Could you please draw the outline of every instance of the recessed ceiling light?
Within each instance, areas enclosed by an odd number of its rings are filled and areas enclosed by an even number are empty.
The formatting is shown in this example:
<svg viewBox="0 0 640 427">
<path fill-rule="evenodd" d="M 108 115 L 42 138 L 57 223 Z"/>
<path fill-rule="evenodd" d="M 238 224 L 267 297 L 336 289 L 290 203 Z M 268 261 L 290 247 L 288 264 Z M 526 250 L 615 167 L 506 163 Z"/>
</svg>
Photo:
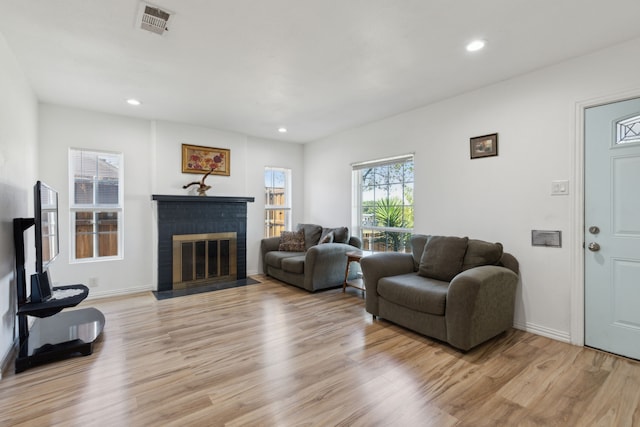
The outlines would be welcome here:
<svg viewBox="0 0 640 427">
<path fill-rule="evenodd" d="M 287 128 L 283 127 L 279 127 L 281 128 L 278 128 L 278 132 L 282 133 L 286 133 L 287 132 Z"/>
<path fill-rule="evenodd" d="M 484 48 L 486 44 L 484 40 L 475 40 L 471 42 L 466 46 L 466 50 L 470 52 L 474 52 L 480 50 Z"/>
<path fill-rule="evenodd" d="M 127 102 L 130 105 L 134 106 L 138 106 L 142 104 L 141 103 L 139 100 L 131 98 L 132 99 L 127 99 L 126 103 Z"/>
</svg>

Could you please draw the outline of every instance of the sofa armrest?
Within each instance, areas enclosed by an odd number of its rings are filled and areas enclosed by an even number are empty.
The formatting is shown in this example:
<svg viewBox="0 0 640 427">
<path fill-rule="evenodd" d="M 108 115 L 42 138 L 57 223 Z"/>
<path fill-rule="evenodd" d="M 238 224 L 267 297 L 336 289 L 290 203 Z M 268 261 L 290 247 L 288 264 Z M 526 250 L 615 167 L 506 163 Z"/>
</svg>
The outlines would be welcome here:
<svg viewBox="0 0 640 427">
<path fill-rule="evenodd" d="M 304 287 L 311 291 L 324 288 L 331 286 L 343 284 L 347 259 L 346 253 L 357 250 L 357 248 L 347 244 L 341 243 L 326 243 L 313 246 L 307 250 L 305 257 Z"/>
<path fill-rule="evenodd" d="M 512 327 L 514 314 L 515 298 L 518 276 L 508 268 L 497 266 L 480 266 L 465 271 L 454 277 L 449 286 L 446 303 L 446 318 L 447 340 L 452 345 L 465 351 Z"/>
<path fill-rule="evenodd" d="M 266 274 L 265 263 L 265 257 L 268 252 L 274 251 L 278 251 L 280 241 L 280 237 L 273 237 L 269 238 L 265 238 L 261 240 L 261 245 L 260 245 L 263 270 Z"/>
<path fill-rule="evenodd" d="M 366 311 L 375 316 L 379 316 L 379 309 L 377 289 L 378 282 L 381 278 L 386 277 L 410 273 L 414 271 L 413 254 L 393 252 L 386 252 L 382 253 L 376 253 L 362 258 L 360 262 L 366 291 L 365 297 Z"/>
</svg>

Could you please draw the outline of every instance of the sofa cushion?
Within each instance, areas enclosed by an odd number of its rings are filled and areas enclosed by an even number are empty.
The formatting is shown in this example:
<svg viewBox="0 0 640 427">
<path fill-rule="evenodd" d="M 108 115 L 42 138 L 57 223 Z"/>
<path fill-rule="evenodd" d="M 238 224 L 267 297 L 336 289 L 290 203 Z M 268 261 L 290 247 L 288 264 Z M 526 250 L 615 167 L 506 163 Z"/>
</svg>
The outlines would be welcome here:
<svg viewBox="0 0 640 427">
<path fill-rule="evenodd" d="M 281 262 L 282 270 L 291 273 L 300 274 L 304 273 L 305 254 L 291 257 L 283 258 Z"/>
<path fill-rule="evenodd" d="M 305 250 L 305 235 L 304 230 L 300 230 L 295 232 L 283 231 L 281 234 L 279 246 L 279 251 L 301 252 Z"/>
<path fill-rule="evenodd" d="M 420 276 L 415 273 L 410 273 L 401 275 L 386 277 L 379 280 L 377 290 L 378 294 L 383 298 L 398 305 L 402 306 L 415 311 L 441 316 L 445 314 L 446 298 L 449 283 Z"/>
<path fill-rule="evenodd" d="M 502 257 L 503 253 L 503 247 L 501 243 L 492 243 L 480 240 L 473 239 L 469 239 L 466 252 L 463 261 L 462 271 L 484 265 L 494 265 L 498 264 Z"/>
<path fill-rule="evenodd" d="M 333 242 L 338 243 L 344 243 L 348 244 L 350 237 L 349 229 L 346 227 L 338 227 L 334 228 L 323 228 L 322 233 L 323 238 L 326 234 L 333 233 L 334 236 Z"/>
<path fill-rule="evenodd" d="M 412 248 L 412 252 L 414 263 L 414 270 L 418 271 L 419 266 L 426 244 L 428 240 L 431 236 L 429 235 L 415 234 L 411 236 L 410 242 Z"/>
<path fill-rule="evenodd" d="M 297 252 L 275 251 L 271 251 L 266 253 L 264 259 L 265 264 L 282 270 L 282 261 L 285 259 L 302 255 L 304 255 L 304 252 Z"/>
<path fill-rule="evenodd" d="M 297 230 L 304 230 L 305 235 L 304 240 L 305 238 L 305 250 L 308 250 L 309 248 L 318 244 L 320 240 L 322 233 L 322 228 L 320 225 L 310 224 L 298 224 Z"/>
<path fill-rule="evenodd" d="M 319 244 L 331 243 L 334 242 L 334 233 L 331 231 L 326 234 L 323 235 L 320 240 Z"/>
<path fill-rule="evenodd" d="M 428 241 L 426 245 L 419 265 L 418 274 L 422 276 L 438 280 L 449 281 L 462 271 L 463 262 L 467 247 L 468 237 L 436 236 L 432 236 Z"/>
</svg>

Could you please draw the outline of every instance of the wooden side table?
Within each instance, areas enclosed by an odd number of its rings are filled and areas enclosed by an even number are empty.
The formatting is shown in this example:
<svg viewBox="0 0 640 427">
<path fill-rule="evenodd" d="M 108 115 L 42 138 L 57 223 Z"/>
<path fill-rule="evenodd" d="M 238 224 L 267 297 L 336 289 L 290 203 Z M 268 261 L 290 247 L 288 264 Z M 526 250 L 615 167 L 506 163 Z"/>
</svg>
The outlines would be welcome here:
<svg viewBox="0 0 640 427">
<path fill-rule="evenodd" d="M 364 252 L 360 251 L 352 251 L 346 253 L 347 259 L 345 274 L 345 278 L 343 284 L 343 294 L 345 291 L 347 286 L 349 286 L 366 292 L 363 279 L 359 278 L 351 280 L 348 280 L 351 262 L 355 262 L 359 263 L 364 256 Z"/>
</svg>

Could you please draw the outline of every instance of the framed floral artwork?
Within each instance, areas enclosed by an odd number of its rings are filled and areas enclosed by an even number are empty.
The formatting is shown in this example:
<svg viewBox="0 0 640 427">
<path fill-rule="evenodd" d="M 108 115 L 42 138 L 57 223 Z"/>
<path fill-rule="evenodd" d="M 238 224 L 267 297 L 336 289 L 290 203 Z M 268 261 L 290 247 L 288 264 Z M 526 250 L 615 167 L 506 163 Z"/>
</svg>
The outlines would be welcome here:
<svg viewBox="0 0 640 427">
<path fill-rule="evenodd" d="M 211 171 L 211 175 L 217 175 L 230 176 L 230 149 L 225 149 L 192 145 L 182 144 L 182 173 L 188 173 L 201 174 Z"/>
</svg>

